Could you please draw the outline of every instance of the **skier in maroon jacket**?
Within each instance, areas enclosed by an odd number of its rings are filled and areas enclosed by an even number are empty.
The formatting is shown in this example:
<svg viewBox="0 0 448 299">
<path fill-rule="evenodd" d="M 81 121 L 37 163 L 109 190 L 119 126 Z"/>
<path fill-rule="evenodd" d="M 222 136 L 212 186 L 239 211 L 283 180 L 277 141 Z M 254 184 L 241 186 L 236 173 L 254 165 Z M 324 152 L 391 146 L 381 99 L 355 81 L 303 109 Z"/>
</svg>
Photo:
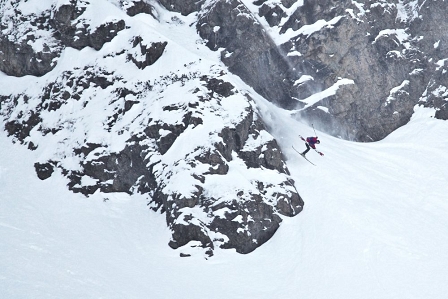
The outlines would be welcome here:
<svg viewBox="0 0 448 299">
<path fill-rule="evenodd" d="M 316 149 L 315 143 L 316 144 L 320 144 L 320 140 L 319 142 L 317 135 L 316 137 L 307 137 L 305 141 L 306 149 L 305 151 L 300 154 L 304 156 L 306 155 L 306 154 L 310 149 L 310 147 L 314 149 Z M 320 152 L 318 153 L 322 155 L 324 155 L 320 153 Z"/>
</svg>

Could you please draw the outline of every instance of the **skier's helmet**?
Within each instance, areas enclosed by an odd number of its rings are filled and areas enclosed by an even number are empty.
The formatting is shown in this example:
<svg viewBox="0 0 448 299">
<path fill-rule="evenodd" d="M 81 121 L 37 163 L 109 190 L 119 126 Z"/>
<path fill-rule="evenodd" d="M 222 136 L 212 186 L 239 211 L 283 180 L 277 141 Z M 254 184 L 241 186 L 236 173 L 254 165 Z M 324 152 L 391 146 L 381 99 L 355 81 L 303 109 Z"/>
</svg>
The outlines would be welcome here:
<svg viewBox="0 0 448 299">
<path fill-rule="evenodd" d="M 320 144 L 320 140 L 317 140 L 316 143 L 319 144 Z"/>
</svg>

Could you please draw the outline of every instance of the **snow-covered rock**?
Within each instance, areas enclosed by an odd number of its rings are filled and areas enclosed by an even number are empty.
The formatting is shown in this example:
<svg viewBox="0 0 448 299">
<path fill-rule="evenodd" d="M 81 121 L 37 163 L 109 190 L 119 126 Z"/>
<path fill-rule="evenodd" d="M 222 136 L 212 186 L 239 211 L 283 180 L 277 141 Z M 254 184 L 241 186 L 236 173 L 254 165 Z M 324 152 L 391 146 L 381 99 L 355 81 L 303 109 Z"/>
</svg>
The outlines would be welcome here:
<svg viewBox="0 0 448 299">
<path fill-rule="evenodd" d="M 44 45 L 42 49 L 34 49 L 28 54 L 34 57 L 51 42 L 56 45 L 56 51 L 49 51 L 54 64 L 38 73 L 27 67 L 15 72 L 8 69 L 8 63 L 20 64 L 21 51 L 9 51 L 2 68 L 5 73 L 1 75 L 1 116 L 8 134 L 31 149 L 42 153 L 34 165 L 39 179 L 46 180 L 58 169 L 69 179 L 68 189 L 88 195 L 99 193 L 121 192 L 146 194 L 149 208 L 166 214 L 167 224 L 172 232 L 171 248 L 202 246 L 207 255 L 211 257 L 215 248 L 235 248 L 237 252 L 248 253 L 267 241 L 278 228 L 283 216 L 294 216 L 302 210 L 303 202 L 294 185 L 277 142 L 267 130 L 252 98 L 250 88 L 226 70 L 216 55 L 207 48 L 190 25 L 195 18 L 168 12 L 161 6 L 138 2 L 108 1 L 48 1 L 27 11 L 27 1 L 16 1 L 4 6 L 3 24 L 12 20 L 19 25 L 3 30 L 3 40 L 10 44 L 12 36 L 28 30 L 27 25 L 37 19 L 48 25 L 32 42 Z M 138 15 L 136 6 L 144 12 Z M 41 65 L 51 63 L 47 58 Z"/>
</svg>

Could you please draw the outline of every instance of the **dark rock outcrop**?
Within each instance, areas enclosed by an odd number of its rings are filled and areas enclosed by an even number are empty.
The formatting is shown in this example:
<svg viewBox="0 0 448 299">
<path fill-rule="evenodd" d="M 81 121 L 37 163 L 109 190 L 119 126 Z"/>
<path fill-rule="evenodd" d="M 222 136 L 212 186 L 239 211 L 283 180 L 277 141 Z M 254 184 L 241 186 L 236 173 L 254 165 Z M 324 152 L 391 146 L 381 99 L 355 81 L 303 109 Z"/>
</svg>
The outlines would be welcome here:
<svg viewBox="0 0 448 299">
<path fill-rule="evenodd" d="M 130 54 L 127 55 L 128 60 L 132 61 L 139 69 L 143 69 L 150 65 L 151 65 L 157 61 L 163 53 L 168 42 L 160 42 L 150 43 L 150 45 L 145 45 L 141 37 L 135 37 L 133 43 L 133 48 L 136 48 L 137 52 L 136 55 Z"/>
<path fill-rule="evenodd" d="M 134 16 L 141 13 L 148 14 L 154 17 L 154 7 L 149 3 L 143 0 L 135 0 L 127 2 L 127 6 L 125 7 L 126 11 L 129 16 Z"/>
<path fill-rule="evenodd" d="M 0 70 L 6 74 L 12 76 L 21 76 L 28 75 L 41 76 L 53 69 L 55 65 L 55 59 L 60 56 L 61 48 L 55 40 L 49 39 L 45 40 L 42 35 L 42 32 L 51 31 L 51 27 L 49 24 L 49 12 L 44 12 L 28 16 L 24 15 L 20 10 L 15 10 L 14 14 L 10 13 L 0 18 Z M 27 26 L 23 26 L 26 21 Z"/>
<path fill-rule="evenodd" d="M 35 163 L 34 166 L 38 177 L 42 180 L 48 179 L 52 174 L 54 171 L 54 165 L 53 167 L 52 163 Z"/>
<path fill-rule="evenodd" d="M 448 120 L 448 61 L 443 59 L 439 64 L 431 78 L 420 100 L 419 104 L 420 104 L 426 107 L 435 108 L 436 110 L 435 117 L 444 120 Z"/>
<path fill-rule="evenodd" d="M 46 11 L 25 15 L 18 9 L 20 1 L 10 3 L 12 11 L 0 19 L 0 70 L 8 75 L 20 77 L 25 75 L 42 76 L 48 73 L 55 67 L 63 49 L 68 46 L 77 49 L 82 49 L 86 47 L 91 47 L 98 51 L 104 44 L 111 41 L 125 26 L 124 20 L 108 21 L 92 29 L 82 17 L 86 7 L 84 2 L 71 1 L 58 7 L 49 7 Z"/>
<path fill-rule="evenodd" d="M 284 82 L 288 79 L 290 70 L 286 60 L 270 37 L 261 25 L 242 2 L 237 0 L 229 1 L 216 1 L 204 8 L 197 24 L 197 29 L 201 37 L 207 41 L 207 46 L 214 51 L 224 48 L 221 54 L 222 61 L 228 66 L 230 71 L 238 75 L 258 92 L 270 100 L 284 107 L 291 107 L 290 86 Z"/>
<path fill-rule="evenodd" d="M 60 48 L 52 52 L 48 47 L 44 47 L 42 51 L 36 52 L 28 43 L 28 41 L 23 41 L 17 44 L 9 40 L 0 34 L 0 71 L 1 71 L 8 75 L 15 76 L 21 76 L 28 75 L 41 76 L 53 69 L 54 65 L 53 60 L 58 57 L 60 53 Z M 30 42 L 35 38 L 30 35 Z"/>
<path fill-rule="evenodd" d="M 201 8 L 205 1 L 206 0 L 159 0 L 157 1 L 161 4 L 167 9 L 171 11 L 175 11 L 180 13 L 185 16 L 188 15 L 193 12 L 197 12 Z"/>
<path fill-rule="evenodd" d="M 53 15 L 54 15 L 50 22 L 55 31 L 54 36 L 66 47 L 72 47 L 76 49 L 82 49 L 86 47 L 91 47 L 99 51 L 105 43 L 111 41 L 117 34 L 117 33 L 125 28 L 125 22 L 122 20 L 107 22 L 95 28 L 91 28 L 89 24 L 85 22 L 82 16 L 86 8 L 74 1 L 69 4 L 62 5 L 54 11 Z"/>
<path fill-rule="evenodd" d="M 9 136 L 13 136 L 18 139 L 22 141 L 27 137 L 28 137 L 32 129 L 36 126 L 42 122 L 42 118 L 40 118 L 39 114 L 33 111 L 32 111 L 24 115 L 25 114 L 20 114 L 18 119 L 10 120 L 6 122 L 4 127 L 7 132 Z"/>
</svg>

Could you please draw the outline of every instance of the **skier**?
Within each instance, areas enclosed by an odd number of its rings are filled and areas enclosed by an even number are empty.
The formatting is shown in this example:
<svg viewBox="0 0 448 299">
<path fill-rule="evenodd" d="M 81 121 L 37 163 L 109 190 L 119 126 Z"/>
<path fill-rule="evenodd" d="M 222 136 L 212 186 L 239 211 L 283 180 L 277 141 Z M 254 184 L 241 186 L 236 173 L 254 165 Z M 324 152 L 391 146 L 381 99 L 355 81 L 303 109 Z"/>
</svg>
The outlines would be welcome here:
<svg viewBox="0 0 448 299">
<path fill-rule="evenodd" d="M 306 140 L 302 139 L 304 138 L 301 139 L 305 141 L 306 148 L 306 150 L 300 154 L 303 156 L 307 155 L 306 154 L 310 149 L 310 147 L 314 149 L 316 149 L 315 144 L 320 144 L 320 140 L 319 142 L 317 135 L 316 137 L 307 137 Z M 319 152 L 318 152 L 322 157 L 323 154 Z"/>
</svg>

